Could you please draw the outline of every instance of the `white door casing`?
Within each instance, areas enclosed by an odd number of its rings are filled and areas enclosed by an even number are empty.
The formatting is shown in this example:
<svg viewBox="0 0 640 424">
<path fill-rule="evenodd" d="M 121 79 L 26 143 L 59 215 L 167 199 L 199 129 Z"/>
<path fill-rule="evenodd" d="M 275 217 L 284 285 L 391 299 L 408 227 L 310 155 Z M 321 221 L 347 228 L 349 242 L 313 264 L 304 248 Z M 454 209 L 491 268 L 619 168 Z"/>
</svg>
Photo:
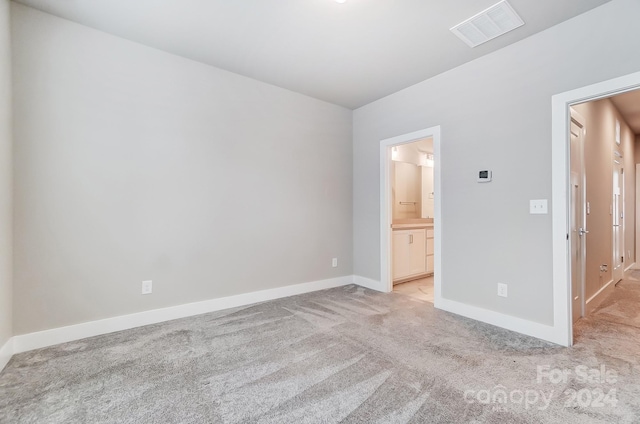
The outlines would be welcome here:
<svg viewBox="0 0 640 424">
<path fill-rule="evenodd" d="M 613 165 L 613 194 L 612 205 L 613 245 L 612 259 L 613 269 L 612 275 L 614 284 L 622 280 L 624 272 L 624 228 L 623 224 L 624 198 L 624 181 L 622 157 L 618 152 L 615 151 Z"/>
<path fill-rule="evenodd" d="M 586 226 L 586 183 L 584 161 L 584 141 L 585 121 L 583 117 L 571 108 L 570 139 L 570 196 L 570 240 L 571 262 L 571 299 L 572 317 L 573 323 L 585 315 L 585 277 L 586 251 L 586 238 L 588 234 Z"/>
<path fill-rule="evenodd" d="M 635 202 L 636 207 L 635 210 L 636 211 L 635 218 L 635 239 L 636 247 L 635 251 L 636 253 L 635 257 L 636 263 L 640 262 L 639 258 L 640 248 L 640 233 L 639 235 L 640 227 L 640 164 L 636 164 L 635 168 L 636 170 L 636 183 L 635 187 L 636 191 Z"/>
</svg>

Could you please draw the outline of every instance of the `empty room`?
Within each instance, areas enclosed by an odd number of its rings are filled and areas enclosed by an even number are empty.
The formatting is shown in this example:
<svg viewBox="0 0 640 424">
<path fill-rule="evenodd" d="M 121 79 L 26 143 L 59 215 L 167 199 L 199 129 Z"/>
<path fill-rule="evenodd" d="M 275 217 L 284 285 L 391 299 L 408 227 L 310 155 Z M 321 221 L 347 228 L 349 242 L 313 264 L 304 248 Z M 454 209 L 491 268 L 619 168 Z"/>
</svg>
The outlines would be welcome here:
<svg viewBox="0 0 640 424">
<path fill-rule="evenodd" d="M 640 2 L 636 0 L 397 0 L 14 0 L 0 0 L 0 423 L 640 423 L 640 236 L 640 121 Z"/>
</svg>

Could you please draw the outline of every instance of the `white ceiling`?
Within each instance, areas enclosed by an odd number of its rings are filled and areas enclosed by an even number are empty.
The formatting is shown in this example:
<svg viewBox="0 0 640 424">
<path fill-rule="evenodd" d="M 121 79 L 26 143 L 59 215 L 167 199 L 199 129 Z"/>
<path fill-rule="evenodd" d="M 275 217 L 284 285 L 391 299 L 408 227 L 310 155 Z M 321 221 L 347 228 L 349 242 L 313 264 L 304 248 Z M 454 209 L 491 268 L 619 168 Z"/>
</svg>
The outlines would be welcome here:
<svg viewBox="0 0 640 424">
<path fill-rule="evenodd" d="M 124 38 L 350 108 L 358 107 L 412 85 L 538 32 L 611 0 L 509 0 L 512 6 L 525 21 L 525 25 L 503 36 L 471 49 L 450 32 L 449 28 L 494 4 L 498 0 L 349 0 L 343 5 L 331 0 L 17 0 L 22 3 L 50 13 Z"/>
</svg>

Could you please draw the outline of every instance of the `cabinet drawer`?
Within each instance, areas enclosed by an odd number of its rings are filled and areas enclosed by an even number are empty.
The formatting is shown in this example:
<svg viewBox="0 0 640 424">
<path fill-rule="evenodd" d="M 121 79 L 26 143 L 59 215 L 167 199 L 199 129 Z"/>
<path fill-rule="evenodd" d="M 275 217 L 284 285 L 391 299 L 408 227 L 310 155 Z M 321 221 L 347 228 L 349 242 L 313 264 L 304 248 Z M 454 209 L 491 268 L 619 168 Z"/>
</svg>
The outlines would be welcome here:
<svg viewBox="0 0 640 424">
<path fill-rule="evenodd" d="M 432 229 L 427 229 L 426 232 L 426 237 L 429 238 L 434 238 L 434 230 Z"/>
<path fill-rule="evenodd" d="M 427 255 L 433 255 L 434 253 L 434 239 L 432 238 L 426 240 L 426 251 Z"/>
</svg>

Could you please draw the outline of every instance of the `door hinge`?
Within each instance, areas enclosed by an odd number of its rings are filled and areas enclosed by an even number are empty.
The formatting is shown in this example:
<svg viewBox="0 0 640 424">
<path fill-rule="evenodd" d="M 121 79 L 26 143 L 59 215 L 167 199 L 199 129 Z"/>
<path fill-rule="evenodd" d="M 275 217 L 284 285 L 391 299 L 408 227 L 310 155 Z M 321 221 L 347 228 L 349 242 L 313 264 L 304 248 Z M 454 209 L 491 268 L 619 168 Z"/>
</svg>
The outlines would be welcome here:
<svg viewBox="0 0 640 424">
<path fill-rule="evenodd" d="M 569 240 L 569 235 L 567 232 L 566 239 L 567 240 Z"/>
<path fill-rule="evenodd" d="M 625 257 L 621 256 L 621 263 L 624 263 L 624 258 Z"/>
</svg>

